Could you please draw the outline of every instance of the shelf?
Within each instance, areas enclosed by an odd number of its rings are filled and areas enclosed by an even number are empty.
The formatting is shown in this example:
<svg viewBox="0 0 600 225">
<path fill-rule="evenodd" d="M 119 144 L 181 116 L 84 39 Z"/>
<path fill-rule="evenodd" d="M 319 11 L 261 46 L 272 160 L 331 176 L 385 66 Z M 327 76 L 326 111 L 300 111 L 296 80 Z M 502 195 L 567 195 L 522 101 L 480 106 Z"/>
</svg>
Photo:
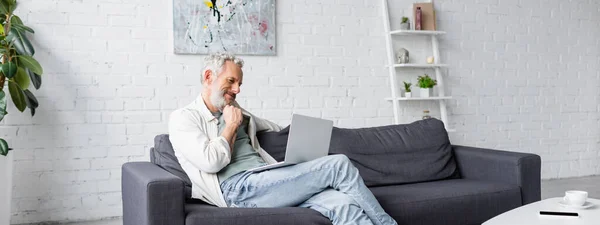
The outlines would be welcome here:
<svg viewBox="0 0 600 225">
<path fill-rule="evenodd" d="M 390 32 L 391 35 L 439 35 L 446 34 L 446 32 L 442 31 L 421 30 L 395 30 Z"/>
<path fill-rule="evenodd" d="M 390 101 L 394 100 L 403 101 L 408 101 L 425 100 L 439 100 L 452 99 L 452 97 L 450 96 L 438 96 L 436 97 L 430 97 L 426 98 L 418 97 L 412 97 L 408 98 L 404 97 L 396 98 L 386 98 L 384 99 Z"/>
<path fill-rule="evenodd" d="M 445 64 L 393 64 L 393 67 L 400 68 L 435 68 L 446 67 L 449 65 Z"/>
<path fill-rule="evenodd" d="M 397 86 L 402 82 L 398 82 L 398 76 L 406 72 L 433 72 L 437 81 L 438 81 L 440 90 L 445 90 L 444 74 L 449 66 L 449 64 L 443 64 L 440 55 L 439 43 L 440 35 L 446 35 L 446 31 L 432 30 L 415 30 L 411 29 L 401 30 L 394 30 L 390 29 L 390 12 L 397 12 L 401 14 L 403 11 L 389 10 L 388 6 L 389 0 L 382 0 L 383 22 L 383 33 L 385 40 L 387 56 L 386 67 L 389 73 L 391 93 L 391 97 L 383 98 L 391 103 L 394 117 L 394 123 L 399 124 L 406 115 L 402 114 L 403 106 L 412 107 L 411 102 L 400 102 L 403 101 L 417 101 L 413 103 L 440 103 L 434 105 L 439 105 L 439 118 L 446 126 L 450 125 L 449 120 L 446 99 L 452 99 L 452 96 L 444 96 L 447 94 L 442 91 L 426 98 L 420 96 L 419 93 L 413 93 L 414 97 L 406 98 L 399 94 L 400 87 Z M 432 45 L 422 46 L 412 46 L 415 48 L 431 48 L 431 54 L 421 54 L 424 56 L 433 57 L 434 61 L 417 60 L 404 64 L 399 63 L 395 48 L 396 41 L 401 39 L 424 41 L 430 39 Z M 451 132 L 457 131 L 445 126 L 446 131 Z M 393 19 L 395 20 L 402 15 L 398 15 Z M 418 51 L 417 49 L 413 49 L 410 51 Z M 418 102 L 420 101 L 430 101 L 428 102 Z M 428 3 L 433 1 L 424 1 Z M 426 63 L 431 61 L 432 64 Z"/>
</svg>

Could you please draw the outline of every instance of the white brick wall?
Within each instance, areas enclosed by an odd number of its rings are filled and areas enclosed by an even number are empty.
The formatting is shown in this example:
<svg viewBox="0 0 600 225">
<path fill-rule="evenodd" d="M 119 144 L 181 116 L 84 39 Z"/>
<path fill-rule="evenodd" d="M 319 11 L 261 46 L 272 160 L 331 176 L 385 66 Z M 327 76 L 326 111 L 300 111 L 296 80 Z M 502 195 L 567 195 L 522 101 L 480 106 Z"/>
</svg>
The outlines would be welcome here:
<svg viewBox="0 0 600 225">
<path fill-rule="evenodd" d="M 120 167 L 124 162 L 146 160 L 155 135 L 166 132 L 166 118 L 171 111 L 188 103 L 200 92 L 199 76 L 202 56 L 172 55 L 172 1 L 168 0 L 20 0 L 18 15 L 37 32 L 32 41 L 37 49 L 36 55 L 45 68 L 43 89 L 35 91 L 41 104 L 35 117 L 16 113 L 11 103 L 0 133 L 16 149 L 15 182 L 12 223 L 88 220 L 121 216 Z M 440 39 L 442 62 L 450 64 L 446 78 L 447 92 L 456 98 L 449 101 L 450 125 L 458 130 L 451 134 L 452 143 L 536 153 L 543 157 L 542 177 L 551 178 L 600 174 L 599 127 L 600 42 L 599 13 L 600 4 L 596 0 L 552 1 L 531 0 L 527 1 L 465 1 L 449 0 L 436 2 L 439 29 L 449 32 Z M 246 57 L 245 80 L 239 102 L 247 109 L 283 125 L 288 125 L 292 111 L 334 120 L 337 127 L 357 127 L 384 125 L 392 122 L 391 103 L 382 100 L 389 95 L 389 89 L 380 1 L 364 0 L 315 1 L 279 0 L 277 4 L 278 55 L 273 57 Z M 430 109 L 435 117 L 439 113 L 434 103 L 410 102 L 402 105 L 402 117 L 407 123 L 420 117 L 422 109 Z M 430 45 L 421 38 L 395 39 L 396 44 L 408 46 L 414 59 L 424 60 Z M 391 1 L 392 27 L 397 27 L 401 14 L 409 12 L 411 0 Z M 414 83 L 418 71 L 409 71 L 408 76 L 400 76 L 399 81 L 411 78 Z"/>
</svg>

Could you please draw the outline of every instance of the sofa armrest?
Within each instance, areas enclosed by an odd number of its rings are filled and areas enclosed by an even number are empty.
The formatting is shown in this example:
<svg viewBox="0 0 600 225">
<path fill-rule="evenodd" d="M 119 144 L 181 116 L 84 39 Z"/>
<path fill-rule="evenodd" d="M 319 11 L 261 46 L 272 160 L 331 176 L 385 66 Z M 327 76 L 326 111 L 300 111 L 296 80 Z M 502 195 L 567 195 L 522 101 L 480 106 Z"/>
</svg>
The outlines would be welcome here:
<svg viewBox="0 0 600 225">
<path fill-rule="evenodd" d="M 512 152 L 471 147 L 464 146 L 452 145 L 462 179 L 482 180 L 487 180 L 517 185 L 521 188 L 522 204 L 524 205 L 541 200 L 541 157 L 535 154 Z"/>
<path fill-rule="evenodd" d="M 123 211 L 123 225 L 184 225 L 185 218 L 184 205 L 184 183 L 180 178 L 166 171 L 154 164 L 149 162 L 129 162 L 122 165 L 122 189 Z"/>
</svg>

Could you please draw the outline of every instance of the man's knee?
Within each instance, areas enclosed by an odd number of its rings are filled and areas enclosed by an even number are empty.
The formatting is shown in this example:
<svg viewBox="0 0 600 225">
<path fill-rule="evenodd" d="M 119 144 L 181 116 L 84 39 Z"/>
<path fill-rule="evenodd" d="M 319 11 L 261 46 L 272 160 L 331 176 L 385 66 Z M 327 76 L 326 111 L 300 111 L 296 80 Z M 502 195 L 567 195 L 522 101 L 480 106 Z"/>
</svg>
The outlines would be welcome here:
<svg viewBox="0 0 600 225">
<path fill-rule="evenodd" d="M 329 162 L 332 166 L 333 165 L 339 169 L 348 169 L 352 171 L 357 171 L 357 168 L 355 167 L 347 156 L 343 154 L 336 154 L 334 155 L 329 155 Z"/>
<path fill-rule="evenodd" d="M 346 155 L 342 154 L 334 154 L 336 155 L 331 155 L 329 156 L 333 159 L 331 160 L 347 163 L 345 162 L 350 162 L 349 158 Z"/>
</svg>

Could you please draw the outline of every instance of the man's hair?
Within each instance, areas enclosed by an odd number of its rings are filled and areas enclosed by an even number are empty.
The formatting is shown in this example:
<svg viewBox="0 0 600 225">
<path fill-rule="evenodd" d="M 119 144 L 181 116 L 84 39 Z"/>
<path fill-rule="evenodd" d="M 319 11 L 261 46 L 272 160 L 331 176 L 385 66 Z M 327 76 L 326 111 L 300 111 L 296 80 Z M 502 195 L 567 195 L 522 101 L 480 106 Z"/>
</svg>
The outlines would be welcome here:
<svg viewBox="0 0 600 225">
<path fill-rule="evenodd" d="M 217 77 L 221 72 L 222 68 L 226 61 L 230 61 L 242 68 L 244 64 L 244 61 L 240 58 L 238 58 L 234 55 L 229 53 L 223 52 L 217 52 L 219 53 L 214 53 L 210 54 L 204 58 L 204 64 L 205 66 L 203 71 L 202 72 L 202 76 L 209 69 L 212 73 L 211 77 L 212 76 Z M 204 82 L 203 78 L 200 82 Z"/>
</svg>

